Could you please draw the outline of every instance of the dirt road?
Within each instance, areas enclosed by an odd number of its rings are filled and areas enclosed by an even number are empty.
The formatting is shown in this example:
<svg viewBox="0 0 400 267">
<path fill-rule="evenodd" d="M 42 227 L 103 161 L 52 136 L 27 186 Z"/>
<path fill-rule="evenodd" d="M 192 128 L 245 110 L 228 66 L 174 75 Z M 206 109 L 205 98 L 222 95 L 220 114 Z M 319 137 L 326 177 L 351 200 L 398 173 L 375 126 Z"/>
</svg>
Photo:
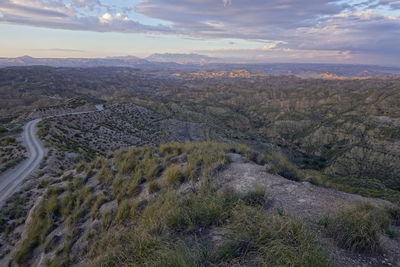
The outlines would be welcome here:
<svg viewBox="0 0 400 267">
<path fill-rule="evenodd" d="M 40 140 L 37 135 L 37 124 L 43 119 L 37 119 L 28 122 L 24 127 L 23 136 L 24 143 L 26 147 L 29 154 L 28 159 L 24 161 L 13 169 L 7 171 L 0 176 L 0 208 L 5 200 L 18 190 L 23 180 L 33 173 L 39 166 L 44 157 L 46 153 L 46 149 L 45 148 Z M 95 111 L 77 112 L 47 117 L 45 119 L 70 115 L 87 114 L 85 113 L 99 112 L 104 110 L 103 105 L 97 105 Z"/>
</svg>

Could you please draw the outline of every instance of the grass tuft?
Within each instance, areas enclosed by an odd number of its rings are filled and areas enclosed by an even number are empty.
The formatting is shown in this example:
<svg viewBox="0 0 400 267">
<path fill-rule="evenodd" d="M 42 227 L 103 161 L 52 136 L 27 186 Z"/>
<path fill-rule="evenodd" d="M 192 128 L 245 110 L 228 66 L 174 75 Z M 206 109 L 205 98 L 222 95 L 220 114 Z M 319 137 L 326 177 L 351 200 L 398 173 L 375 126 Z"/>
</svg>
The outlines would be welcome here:
<svg viewBox="0 0 400 267">
<path fill-rule="evenodd" d="M 264 187 L 260 186 L 255 186 L 253 189 L 248 192 L 243 196 L 241 198 L 245 203 L 246 205 L 253 206 L 261 206 L 265 205 L 267 197 L 266 191 Z"/>
<path fill-rule="evenodd" d="M 336 211 L 334 215 L 324 219 L 324 223 L 329 235 L 333 237 L 338 243 L 338 246 L 358 252 L 370 252 L 374 253 L 383 251 L 380 240 L 380 234 L 387 230 L 391 223 L 391 219 L 387 210 L 383 208 L 373 206 L 372 204 L 362 202 L 343 207 Z"/>
<path fill-rule="evenodd" d="M 185 178 L 183 174 L 179 165 L 173 165 L 169 167 L 168 167 L 165 172 L 165 177 L 166 175 L 165 181 L 168 186 L 175 186 L 180 184 L 184 182 L 185 180 Z"/>
<path fill-rule="evenodd" d="M 228 239 L 221 247 L 218 254 L 218 263 L 227 262 L 231 265 L 262 266 L 331 266 L 329 258 L 314 236 L 302 222 L 296 219 L 284 216 L 268 216 L 261 209 L 247 206 L 242 206 L 234 210 L 232 221 L 228 227 L 229 231 Z"/>
</svg>

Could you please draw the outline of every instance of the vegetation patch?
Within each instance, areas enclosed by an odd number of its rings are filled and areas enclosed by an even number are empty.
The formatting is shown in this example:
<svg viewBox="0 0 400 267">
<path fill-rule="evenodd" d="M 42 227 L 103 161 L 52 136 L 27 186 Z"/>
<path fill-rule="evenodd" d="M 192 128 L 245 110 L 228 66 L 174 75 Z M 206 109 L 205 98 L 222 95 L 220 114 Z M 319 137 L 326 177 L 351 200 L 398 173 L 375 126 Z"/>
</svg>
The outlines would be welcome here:
<svg viewBox="0 0 400 267">
<path fill-rule="evenodd" d="M 56 195 L 51 194 L 47 195 L 46 199 L 42 201 L 36 209 L 34 213 L 30 222 L 27 227 L 27 235 L 18 248 L 15 252 L 13 256 L 16 263 L 21 265 L 27 263 L 30 258 L 35 247 L 45 242 L 48 233 L 55 227 L 55 223 L 56 219 L 59 215 L 60 210 L 60 206 Z"/>
<path fill-rule="evenodd" d="M 393 219 L 387 209 L 374 206 L 368 203 L 358 203 L 349 206 L 343 207 L 337 210 L 335 214 L 323 220 L 325 226 L 329 235 L 335 239 L 341 247 L 358 252 L 370 252 L 374 253 L 383 251 L 379 236 L 389 229 Z"/>
<path fill-rule="evenodd" d="M 99 264 L 106 266 L 228 266 L 236 265 L 249 266 L 331 266 L 329 258 L 316 239 L 302 222 L 285 216 L 266 215 L 262 208 L 249 206 L 235 193 L 227 191 L 209 194 L 191 193 L 185 196 L 180 196 L 170 191 L 151 202 L 134 221 L 135 227 L 126 228 L 116 236 L 105 233 L 100 240 L 95 243 L 91 249 L 89 261 L 93 266 Z M 207 232 L 216 227 L 227 232 L 220 245 L 211 243 L 212 235 L 207 238 Z M 197 238 L 199 234 L 204 234 L 203 238 Z"/>
<path fill-rule="evenodd" d="M 234 210 L 232 221 L 228 227 L 229 231 L 229 235 L 219 252 L 219 260 L 223 262 L 227 262 L 231 265 L 264 266 L 331 266 L 329 257 L 316 240 L 315 236 L 310 232 L 302 221 L 285 216 L 266 215 L 261 209 L 247 206 L 242 206 Z"/>
</svg>

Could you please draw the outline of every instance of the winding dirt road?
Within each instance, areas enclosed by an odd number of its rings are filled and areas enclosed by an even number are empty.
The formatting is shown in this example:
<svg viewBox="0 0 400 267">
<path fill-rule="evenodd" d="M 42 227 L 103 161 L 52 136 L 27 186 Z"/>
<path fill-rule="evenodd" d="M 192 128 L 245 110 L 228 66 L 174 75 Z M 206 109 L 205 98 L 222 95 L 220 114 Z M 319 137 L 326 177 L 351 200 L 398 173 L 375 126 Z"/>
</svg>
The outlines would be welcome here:
<svg viewBox="0 0 400 267">
<path fill-rule="evenodd" d="M 37 136 L 37 125 L 42 119 L 37 119 L 27 123 L 24 128 L 23 135 L 24 142 L 29 153 L 29 158 L 16 167 L 6 172 L 0 176 L 0 205 L 10 196 L 14 193 L 23 180 L 26 178 L 37 168 L 44 157 L 45 153 L 45 149 L 43 145 Z"/>
<path fill-rule="evenodd" d="M 7 171 L 0 176 L 0 207 L 2 206 L 6 199 L 18 190 L 23 180 L 30 176 L 39 166 L 44 157 L 46 153 L 46 149 L 45 148 L 40 140 L 37 135 L 37 124 L 43 119 L 36 119 L 31 121 L 30 121 L 25 125 L 23 133 L 23 139 L 29 155 L 28 159 L 24 161 L 16 167 L 12 169 Z M 90 113 L 97 112 L 105 110 L 101 104 L 96 106 L 97 111 L 76 112 L 53 116 L 44 118 L 46 119 L 54 117 L 58 117 L 70 115 L 74 115 Z"/>
</svg>

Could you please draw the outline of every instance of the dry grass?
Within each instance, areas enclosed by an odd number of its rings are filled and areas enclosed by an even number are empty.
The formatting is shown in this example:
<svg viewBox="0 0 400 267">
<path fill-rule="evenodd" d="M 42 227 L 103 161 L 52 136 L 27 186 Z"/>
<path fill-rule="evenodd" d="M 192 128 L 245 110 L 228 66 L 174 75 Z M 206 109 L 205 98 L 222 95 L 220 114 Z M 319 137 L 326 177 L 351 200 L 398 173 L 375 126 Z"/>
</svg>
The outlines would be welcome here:
<svg viewBox="0 0 400 267">
<path fill-rule="evenodd" d="M 384 233 L 385 230 L 387 230 L 391 223 L 391 218 L 389 212 L 384 208 L 376 207 L 368 203 L 360 202 L 338 209 L 335 214 L 327 218 L 323 221 L 330 236 L 331 236 L 337 241 L 339 246 L 358 252 L 382 252 L 382 246 L 380 240 L 380 235 Z"/>
</svg>

